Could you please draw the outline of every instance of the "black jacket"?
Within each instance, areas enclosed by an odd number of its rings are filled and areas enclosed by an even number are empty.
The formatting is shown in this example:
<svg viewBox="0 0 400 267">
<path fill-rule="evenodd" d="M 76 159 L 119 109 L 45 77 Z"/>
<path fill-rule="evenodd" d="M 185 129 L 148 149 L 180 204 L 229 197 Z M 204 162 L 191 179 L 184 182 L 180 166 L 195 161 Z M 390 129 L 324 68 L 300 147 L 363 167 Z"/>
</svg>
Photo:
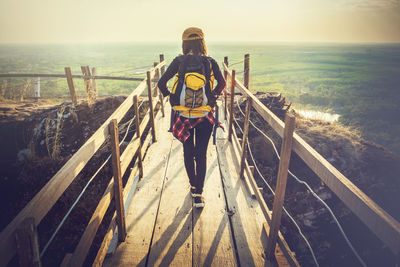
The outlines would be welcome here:
<svg viewBox="0 0 400 267">
<path fill-rule="evenodd" d="M 175 58 L 171 63 L 163 75 L 158 82 L 158 87 L 164 96 L 169 96 L 170 92 L 167 88 L 166 84 L 179 70 L 179 68 L 183 61 L 184 55 L 180 55 Z M 214 79 L 218 82 L 214 89 L 210 88 L 212 93 L 212 96 L 207 96 L 209 99 L 209 104 L 211 107 L 215 104 L 215 100 L 225 87 L 226 83 L 217 63 L 212 57 L 206 57 L 211 63 L 211 67 L 214 74 Z M 173 98 L 171 104 L 174 105 Z"/>
</svg>

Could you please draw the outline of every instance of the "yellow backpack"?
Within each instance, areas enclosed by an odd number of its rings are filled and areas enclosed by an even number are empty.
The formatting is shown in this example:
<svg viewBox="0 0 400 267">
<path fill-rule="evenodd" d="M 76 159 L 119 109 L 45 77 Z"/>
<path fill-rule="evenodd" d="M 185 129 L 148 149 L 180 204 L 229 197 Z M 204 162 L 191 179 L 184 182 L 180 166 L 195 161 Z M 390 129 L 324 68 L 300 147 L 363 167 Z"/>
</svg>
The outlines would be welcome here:
<svg viewBox="0 0 400 267">
<path fill-rule="evenodd" d="M 206 56 L 194 55 L 181 56 L 181 62 L 178 73 L 175 79 L 171 94 L 171 103 L 175 111 L 179 112 L 182 117 L 194 118 L 203 117 L 207 115 L 215 101 L 214 97 L 211 92 L 213 88 L 214 80 L 214 76 L 211 63 Z"/>
</svg>

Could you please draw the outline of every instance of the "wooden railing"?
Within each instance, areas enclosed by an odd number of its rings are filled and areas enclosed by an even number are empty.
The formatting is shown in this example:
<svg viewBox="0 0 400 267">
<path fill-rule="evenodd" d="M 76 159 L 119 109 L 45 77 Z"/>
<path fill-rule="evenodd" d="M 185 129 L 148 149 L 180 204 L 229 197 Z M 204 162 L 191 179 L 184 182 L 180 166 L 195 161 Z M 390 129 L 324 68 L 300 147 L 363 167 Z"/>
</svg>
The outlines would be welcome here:
<svg viewBox="0 0 400 267">
<path fill-rule="evenodd" d="M 95 261 L 95 265 L 101 265 L 107 248 L 117 224 L 119 225 L 119 239 L 123 240 L 125 235 L 124 228 L 124 218 L 123 203 L 127 202 L 127 197 L 138 171 L 143 175 L 141 149 L 149 144 L 151 138 L 156 142 L 156 137 L 154 117 L 154 105 L 160 101 L 162 108 L 164 100 L 161 94 L 158 94 L 159 98 L 153 100 L 153 96 L 157 96 L 157 88 L 152 85 L 153 78 L 157 78 L 164 73 L 165 65 L 164 56 L 160 54 L 160 63 L 147 72 L 147 76 L 114 112 L 85 143 L 32 199 L 0 234 L 0 266 L 6 266 L 18 250 L 25 255 L 31 254 L 31 264 L 39 262 L 37 242 L 34 242 L 34 238 L 19 238 L 25 228 L 33 229 L 37 226 L 73 181 L 104 142 L 111 136 L 113 176 L 106 189 L 85 230 L 73 254 L 67 254 L 62 265 L 75 266 L 81 266 L 84 261 L 106 211 L 112 199 L 116 200 L 116 209 L 109 228 Z M 118 124 L 133 105 L 136 113 L 136 137 L 132 139 L 121 155 L 119 155 Z M 146 88 L 149 101 L 149 111 L 140 124 L 137 99 Z M 121 179 L 136 153 L 138 158 L 122 193 Z M 147 135 L 145 141 L 141 144 L 141 134 L 150 122 L 151 134 Z M 23 259 L 28 257 L 19 257 Z"/>
<path fill-rule="evenodd" d="M 387 213 L 333 166 L 315 150 L 298 135 L 294 132 L 293 137 L 293 150 L 319 177 L 348 207 L 363 223 L 367 225 L 370 230 L 387 245 L 397 258 L 400 252 L 400 223 Z M 228 61 L 226 57 L 223 66 L 224 72 L 227 79 L 231 81 L 230 95 L 231 97 L 230 101 L 225 97 L 225 103 L 230 102 L 230 107 L 225 106 L 225 108 L 232 116 L 234 101 L 234 90 L 236 87 L 247 100 L 249 108 L 253 107 L 258 113 L 276 132 L 280 137 L 284 137 L 285 124 L 265 106 L 261 103 L 259 99 L 250 92 L 248 88 L 239 81 L 235 76 L 235 71 L 228 68 Z M 270 214 L 254 180 L 251 170 L 246 161 L 243 167 L 248 175 L 253 192 L 261 204 L 265 216 L 267 221 L 271 222 Z M 232 126 L 232 120 L 231 118 L 228 138 L 232 139 L 231 135 L 235 136 Z M 245 66 L 245 82 L 248 74 Z M 247 140 L 242 140 L 243 145 Z M 241 149 L 243 155 L 246 152 Z"/>
</svg>

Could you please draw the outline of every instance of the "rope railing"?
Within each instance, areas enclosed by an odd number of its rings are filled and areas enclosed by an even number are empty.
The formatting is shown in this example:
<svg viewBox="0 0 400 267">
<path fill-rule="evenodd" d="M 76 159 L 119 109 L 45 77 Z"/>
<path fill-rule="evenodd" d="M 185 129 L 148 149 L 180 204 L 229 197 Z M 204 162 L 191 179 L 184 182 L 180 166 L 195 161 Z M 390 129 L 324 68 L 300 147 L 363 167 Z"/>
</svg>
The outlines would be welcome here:
<svg viewBox="0 0 400 267">
<path fill-rule="evenodd" d="M 310 186 L 308 183 L 301 179 L 300 179 L 289 170 L 288 169 L 289 174 L 295 179 L 295 181 L 306 186 L 309 192 L 320 202 L 321 202 L 328 211 L 333 219 L 343 237 L 353 253 L 360 262 L 362 266 L 367 266 L 363 260 L 353 246 L 343 229 L 337 218 L 334 214 L 332 210 L 327 203 L 320 198 Z M 259 128 L 250 120 L 250 124 L 266 139 L 272 144 L 275 154 L 279 161 L 280 157 L 277 149 L 275 144 L 271 138 L 270 138 Z M 252 154 L 249 142 L 247 144 L 252 160 L 257 171 L 263 181 L 271 191 L 274 196 L 275 193 L 272 188 L 268 183 L 265 178 L 259 170 L 255 161 L 253 154 Z M 303 238 L 309 247 L 310 251 L 317 266 L 319 266 L 316 260 L 314 253 L 309 245 L 309 241 L 304 238 L 306 237 L 299 233 Z M 283 206 L 284 211 L 293 222 L 300 231 L 300 227 L 296 223 L 292 217 Z M 244 117 L 245 115 L 239 104 L 236 98 L 236 104 L 240 112 Z M 241 131 L 242 131 L 236 119 L 235 117 L 235 122 Z"/>
<path fill-rule="evenodd" d="M 229 64 L 229 66 L 233 66 L 244 62 L 244 60 L 240 60 Z"/>
<path fill-rule="evenodd" d="M 295 226 L 297 228 L 300 235 L 303 239 L 307 246 L 309 250 L 316 265 L 316 266 L 320 266 L 317 260 L 314 252 L 309 241 L 306 237 L 302 231 L 300 227 L 284 206 L 283 205 L 283 209 L 286 214 L 291 220 Z M 254 158 L 250 145 L 249 141 L 247 144 L 248 150 L 249 148 L 249 153 L 252 159 L 255 169 L 265 184 L 269 189 L 274 196 L 275 192 L 269 184 L 259 169 Z M 240 131 L 243 133 L 243 129 L 240 126 L 236 118 L 234 116 L 234 121 Z"/>
<path fill-rule="evenodd" d="M 142 70 L 140 71 L 145 71 L 153 66 L 151 65 L 143 65 L 145 66 L 136 67 L 132 67 L 120 70 L 112 70 L 114 71 L 104 73 L 103 75 L 108 75 L 106 76 L 117 73 L 122 73 L 135 71 Z"/>
</svg>

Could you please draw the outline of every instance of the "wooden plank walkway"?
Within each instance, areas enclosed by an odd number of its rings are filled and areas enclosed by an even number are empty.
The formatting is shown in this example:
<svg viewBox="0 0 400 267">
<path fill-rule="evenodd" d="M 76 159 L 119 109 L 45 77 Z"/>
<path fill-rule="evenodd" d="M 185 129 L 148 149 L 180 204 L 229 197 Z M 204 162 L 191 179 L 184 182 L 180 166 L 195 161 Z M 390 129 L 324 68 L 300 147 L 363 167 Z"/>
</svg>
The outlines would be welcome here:
<svg viewBox="0 0 400 267">
<path fill-rule="evenodd" d="M 144 177 L 138 184 L 127 213 L 126 219 L 128 236 L 125 242 L 119 244 L 114 254 L 105 259 L 103 266 L 263 266 L 273 266 L 275 265 L 265 260 L 264 247 L 266 243 L 263 231 L 263 217 L 257 201 L 251 198 L 242 180 L 238 178 L 237 170 L 238 164 L 232 160 L 233 147 L 227 140 L 224 133 L 219 129 L 217 145 L 213 146 L 211 138 L 207 154 L 207 174 L 203 193 L 206 203 L 205 208 L 201 209 L 192 208 L 192 199 L 190 193 L 190 188 L 183 161 L 183 148 L 181 143 L 175 139 L 166 131 L 169 127 L 169 112 L 157 126 L 158 141 L 151 145 L 144 160 Z M 166 110 L 171 109 L 167 105 Z"/>
</svg>

